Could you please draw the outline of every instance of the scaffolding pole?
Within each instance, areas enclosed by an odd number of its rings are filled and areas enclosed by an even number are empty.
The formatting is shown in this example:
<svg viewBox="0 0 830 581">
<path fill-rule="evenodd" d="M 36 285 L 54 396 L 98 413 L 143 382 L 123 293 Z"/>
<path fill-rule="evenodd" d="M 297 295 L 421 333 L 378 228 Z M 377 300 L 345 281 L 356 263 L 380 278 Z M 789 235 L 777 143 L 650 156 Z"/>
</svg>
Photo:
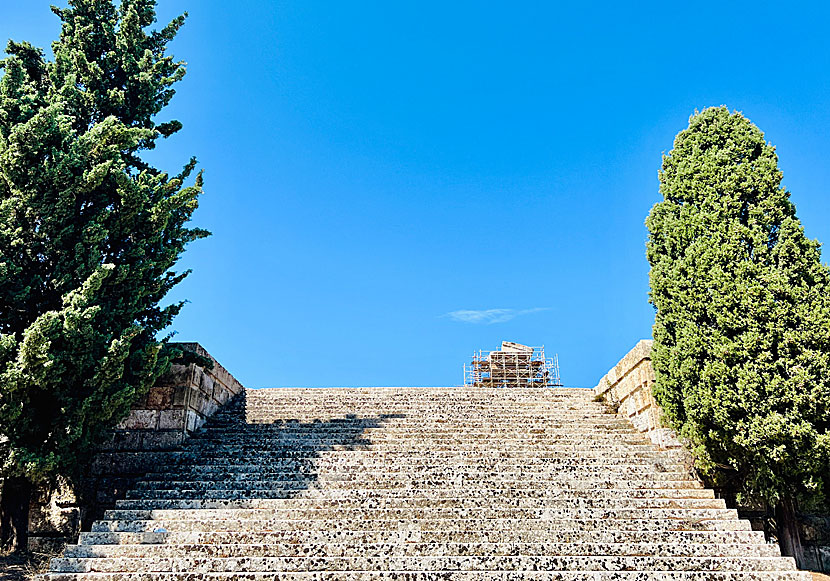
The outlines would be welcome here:
<svg viewBox="0 0 830 581">
<path fill-rule="evenodd" d="M 498 388 L 521 387 L 562 387 L 559 371 L 558 354 L 549 359 L 545 355 L 544 346 L 535 347 L 504 341 L 501 350 L 496 351 L 478 351 L 473 353 L 471 363 L 464 366 L 464 385 L 471 387 L 494 387 Z"/>
</svg>

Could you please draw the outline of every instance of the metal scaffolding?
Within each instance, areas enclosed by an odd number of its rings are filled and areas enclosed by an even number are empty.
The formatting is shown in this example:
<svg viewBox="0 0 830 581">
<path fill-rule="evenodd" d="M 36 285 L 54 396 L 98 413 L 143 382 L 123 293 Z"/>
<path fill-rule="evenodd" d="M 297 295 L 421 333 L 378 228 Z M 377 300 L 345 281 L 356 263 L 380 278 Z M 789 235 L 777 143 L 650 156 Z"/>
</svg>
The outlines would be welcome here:
<svg viewBox="0 0 830 581">
<path fill-rule="evenodd" d="M 501 351 L 478 351 L 473 354 L 471 364 L 464 364 L 464 386 L 476 387 L 553 387 L 562 386 L 559 371 L 558 357 L 555 353 L 552 358 L 545 358 L 544 346 L 533 347 L 503 340 Z"/>
</svg>

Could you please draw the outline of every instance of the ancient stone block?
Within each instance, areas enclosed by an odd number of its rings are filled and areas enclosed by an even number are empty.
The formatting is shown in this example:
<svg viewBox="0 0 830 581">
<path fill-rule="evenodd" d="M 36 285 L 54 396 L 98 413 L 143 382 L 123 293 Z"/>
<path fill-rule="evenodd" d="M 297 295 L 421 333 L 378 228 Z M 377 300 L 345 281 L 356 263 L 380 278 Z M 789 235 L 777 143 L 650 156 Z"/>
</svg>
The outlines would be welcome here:
<svg viewBox="0 0 830 581">
<path fill-rule="evenodd" d="M 157 386 L 150 389 L 147 395 L 147 400 L 146 405 L 148 409 L 166 409 L 170 408 L 172 404 L 173 394 L 175 388 L 171 386 Z"/>
<path fill-rule="evenodd" d="M 158 425 L 159 415 L 158 410 L 137 409 L 133 409 L 129 415 L 116 426 L 116 429 L 156 429 Z"/>
<path fill-rule="evenodd" d="M 172 386 L 189 385 L 192 383 L 191 379 L 193 366 L 187 365 L 173 364 L 168 373 L 161 377 L 157 383 L 160 386 Z"/>
<path fill-rule="evenodd" d="M 200 390 L 204 393 L 206 397 L 210 398 L 214 397 L 213 396 L 215 385 L 215 380 L 210 373 L 203 373 L 201 376 L 200 386 Z"/>
<path fill-rule="evenodd" d="M 171 410 L 161 410 L 159 413 L 158 429 L 164 430 L 179 429 L 183 429 L 185 425 L 184 422 L 185 410 L 179 410 L 173 409 Z"/>
<path fill-rule="evenodd" d="M 192 389 L 191 387 L 183 385 L 173 387 L 172 403 L 171 407 L 176 408 L 180 408 L 185 406 L 188 399 L 188 395 Z"/>
</svg>

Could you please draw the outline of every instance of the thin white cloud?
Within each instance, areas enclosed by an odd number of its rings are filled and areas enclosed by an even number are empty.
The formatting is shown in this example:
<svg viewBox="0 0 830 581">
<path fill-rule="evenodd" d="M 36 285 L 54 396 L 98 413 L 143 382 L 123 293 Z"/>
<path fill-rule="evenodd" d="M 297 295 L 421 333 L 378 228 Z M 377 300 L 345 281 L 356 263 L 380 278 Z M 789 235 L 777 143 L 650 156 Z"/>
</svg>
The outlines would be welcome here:
<svg viewBox="0 0 830 581">
<path fill-rule="evenodd" d="M 448 317 L 455 321 L 467 323 L 480 324 L 488 324 L 503 323 L 511 320 L 519 316 L 535 313 L 548 310 L 549 308 L 538 307 L 529 309 L 496 309 L 474 310 L 458 310 L 447 313 L 444 316 Z"/>
</svg>

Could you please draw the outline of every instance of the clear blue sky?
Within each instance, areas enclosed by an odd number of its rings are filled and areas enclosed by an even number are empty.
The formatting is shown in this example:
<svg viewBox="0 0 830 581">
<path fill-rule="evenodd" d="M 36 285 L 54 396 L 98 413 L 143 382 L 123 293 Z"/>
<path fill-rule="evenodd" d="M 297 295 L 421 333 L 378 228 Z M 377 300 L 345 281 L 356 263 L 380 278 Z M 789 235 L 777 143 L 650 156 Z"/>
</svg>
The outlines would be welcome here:
<svg viewBox="0 0 830 581">
<path fill-rule="evenodd" d="M 638 339 L 650 336 L 654 312 L 649 304 L 644 219 L 659 196 L 657 177 L 662 155 L 695 108 L 724 104 L 745 113 L 777 147 L 786 182 L 809 236 L 830 241 L 830 48 L 827 3 L 719 2 L 672 3 L 438 2 L 376 2 L 160 0 L 161 19 L 189 10 L 189 21 L 172 47 L 174 55 L 189 62 L 188 73 L 165 116 L 182 120 L 185 129 L 152 155 L 155 163 L 174 172 L 193 154 L 206 172 L 206 190 L 195 223 L 214 231 L 212 238 L 192 244 L 181 264 L 194 270 L 175 295 L 191 300 L 173 326 L 181 340 L 199 341 L 247 386 L 453 385 L 462 382 L 461 367 L 475 348 L 494 349 L 502 339 L 541 345 L 559 354 L 565 384 L 591 387 Z M 0 0 L 0 36 L 47 46 L 59 29 L 46 0 Z"/>
</svg>

